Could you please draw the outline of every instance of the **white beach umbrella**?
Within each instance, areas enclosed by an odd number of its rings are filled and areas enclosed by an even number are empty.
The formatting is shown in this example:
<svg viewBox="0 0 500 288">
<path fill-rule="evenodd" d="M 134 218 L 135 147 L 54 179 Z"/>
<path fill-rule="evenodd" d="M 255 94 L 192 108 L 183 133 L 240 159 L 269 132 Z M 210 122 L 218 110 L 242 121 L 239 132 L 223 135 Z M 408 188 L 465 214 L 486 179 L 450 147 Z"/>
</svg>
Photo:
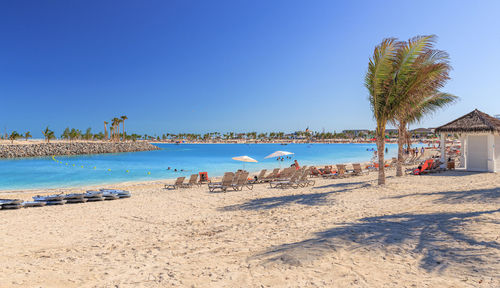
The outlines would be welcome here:
<svg viewBox="0 0 500 288">
<path fill-rule="evenodd" d="M 255 163 L 258 162 L 258 161 L 248 156 L 236 156 L 238 157 L 233 157 L 232 159 L 237 161 L 246 162 L 251 162 Z M 245 164 L 243 164 L 243 171 L 245 168 Z"/>
<path fill-rule="evenodd" d="M 293 154 L 295 153 L 284 151 L 275 151 L 275 152 L 265 157 L 264 158 L 264 159 L 273 158 L 289 155 Z"/>
<path fill-rule="evenodd" d="M 248 156 L 236 156 L 238 157 L 233 157 L 232 159 L 237 161 L 248 162 L 254 162 L 254 163 L 258 162 L 258 161 Z"/>
</svg>

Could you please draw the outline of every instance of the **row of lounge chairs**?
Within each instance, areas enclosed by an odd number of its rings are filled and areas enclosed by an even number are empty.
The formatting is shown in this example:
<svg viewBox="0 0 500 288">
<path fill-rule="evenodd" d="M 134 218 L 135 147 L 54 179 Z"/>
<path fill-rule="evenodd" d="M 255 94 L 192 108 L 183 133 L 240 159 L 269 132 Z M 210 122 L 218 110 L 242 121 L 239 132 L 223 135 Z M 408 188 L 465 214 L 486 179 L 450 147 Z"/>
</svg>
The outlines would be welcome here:
<svg viewBox="0 0 500 288">
<path fill-rule="evenodd" d="M 175 184 L 165 184 L 164 189 L 171 189 L 186 188 L 190 188 L 195 186 L 199 186 L 205 183 L 209 182 L 209 181 L 205 174 L 205 177 L 202 177 L 203 173 L 204 173 L 206 172 L 202 172 L 201 174 L 200 172 L 200 178 L 198 181 L 198 174 L 192 174 L 189 179 L 187 183 L 184 183 L 185 179 L 185 177 L 178 177 L 174 183 Z"/>
<path fill-rule="evenodd" d="M 221 182 L 208 183 L 208 187 L 210 192 L 214 192 L 218 190 L 225 192 L 229 189 L 232 189 L 236 191 L 241 191 L 245 187 L 250 190 L 254 189 L 253 188 L 253 184 L 256 182 L 248 179 L 249 172 L 245 171 L 239 171 L 235 173 L 231 172 L 226 172 L 222 178 Z"/>
<path fill-rule="evenodd" d="M 34 207 L 42 207 L 48 205 L 62 205 L 68 203 L 82 203 L 100 201 L 122 199 L 131 197 L 131 193 L 129 191 L 113 189 L 101 189 L 99 190 L 90 190 L 85 193 L 59 194 L 42 196 L 38 195 L 33 197 L 33 201 L 23 201 L 19 199 L 0 199 L 0 209 L 14 209 Z"/>
<path fill-rule="evenodd" d="M 352 164 L 353 169 L 348 171 L 345 164 L 336 164 L 336 170 L 333 169 L 333 165 L 331 166 L 326 166 L 321 169 L 314 167 L 311 168 L 311 177 L 318 176 L 316 177 L 330 178 L 330 179 L 350 177 L 351 176 L 358 176 L 369 172 L 362 169 L 361 164 L 357 163 Z"/>
<path fill-rule="evenodd" d="M 307 179 L 310 174 L 310 169 L 305 169 L 305 168 L 297 170 L 295 168 L 291 168 L 296 171 L 291 171 L 291 173 L 287 173 L 285 177 L 282 174 L 282 178 L 269 182 L 269 188 L 281 188 L 283 189 L 288 188 L 292 188 L 296 189 L 300 187 L 313 186 L 315 183 L 315 181 L 311 179 Z"/>
</svg>

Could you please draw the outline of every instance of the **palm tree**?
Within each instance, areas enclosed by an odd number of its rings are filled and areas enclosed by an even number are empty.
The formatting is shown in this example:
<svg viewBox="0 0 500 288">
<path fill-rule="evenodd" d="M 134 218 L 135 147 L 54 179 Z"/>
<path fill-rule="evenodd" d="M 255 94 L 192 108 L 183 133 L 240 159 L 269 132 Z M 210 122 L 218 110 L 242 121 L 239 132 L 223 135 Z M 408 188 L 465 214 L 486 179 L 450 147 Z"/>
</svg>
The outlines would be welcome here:
<svg viewBox="0 0 500 288">
<path fill-rule="evenodd" d="M 107 140 L 108 138 L 107 126 L 108 122 L 104 121 L 104 139 Z"/>
<path fill-rule="evenodd" d="M 25 140 L 28 141 L 28 138 L 32 138 L 32 136 L 29 131 L 25 133 L 24 136 Z"/>
<path fill-rule="evenodd" d="M 426 81 L 430 74 L 426 73 L 418 69 L 422 63 L 422 55 L 430 54 L 432 58 L 433 52 L 431 48 L 435 38 L 434 36 L 417 36 L 405 42 L 401 41 L 397 41 L 393 38 L 385 39 L 374 49 L 374 53 L 369 62 L 368 69 L 365 78 L 365 85 L 369 92 L 369 97 L 370 105 L 377 123 L 375 134 L 377 143 L 379 172 L 378 177 L 378 184 L 381 185 L 385 184 L 384 156 L 385 140 L 385 132 L 387 121 L 393 121 L 398 113 L 401 113 L 402 109 L 413 106 L 419 102 L 416 96 L 421 95 L 423 89 L 428 87 L 420 84 Z"/>
<path fill-rule="evenodd" d="M 459 97 L 446 93 L 437 92 L 436 94 L 431 95 L 422 98 L 420 102 L 414 104 L 410 107 L 406 107 L 400 111 L 393 122 L 398 128 L 398 154 L 396 176 L 402 176 L 403 174 L 402 164 L 404 160 L 403 153 L 403 148 L 405 140 L 408 138 L 409 134 L 407 127 L 407 125 L 420 121 L 424 116 L 455 102 Z"/>
<path fill-rule="evenodd" d="M 17 131 L 13 131 L 9 137 L 9 141 L 10 139 L 12 144 L 13 142 L 13 141 L 21 137 L 20 133 L 19 135 Z"/>
<path fill-rule="evenodd" d="M 48 126 L 47 126 L 45 130 L 42 131 L 43 134 L 47 143 L 50 143 L 50 140 L 55 138 L 54 132 L 51 130 L 50 130 Z"/>
<path fill-rule="evenodd" d="M 397 176 L 402 176 L 403 149 L 404 141 L 409 135 L 407 126 L 421 120 L 424 116 L 436 111 L 441 108 L 456 101 L 459 97 L 439 91 L 449 79 L 449 72 L 452 68 L 449 64 L 449 57 L 447 53 L 433 48 L 435 37 L 429 36 L 428 43 L 416 57 L 414 62 L 409 64 L 411 66 L 403 77 L 398 75 L 399 81 L 394 85 L 399 89 L 406 92 L 408 96 L 403 103 L 391 121 L 398 129 L 398 149 Z M 420 39 L 426 37 L 417 37 L 406 42 L 404 42 L 400 49 L 410 49 L 413 43 Z"/>
<path fill-rule="evenodd" d="M 129 118 L 125 115 L 124 115 L 120 117 L 121 119 L 123 131 L 123 140 L 125 141 L 126 136 L 124 122 Z"/>
<path fill-rule="evenodd" d="M 120 119 L 115 117 L 115 118 L 112 119 L 112 124 L 114 137 L 115 139 L 113 140 L 119 140 L 120 135 L 119 130 L 119 124 L 121 120 Z"/>
</svg>

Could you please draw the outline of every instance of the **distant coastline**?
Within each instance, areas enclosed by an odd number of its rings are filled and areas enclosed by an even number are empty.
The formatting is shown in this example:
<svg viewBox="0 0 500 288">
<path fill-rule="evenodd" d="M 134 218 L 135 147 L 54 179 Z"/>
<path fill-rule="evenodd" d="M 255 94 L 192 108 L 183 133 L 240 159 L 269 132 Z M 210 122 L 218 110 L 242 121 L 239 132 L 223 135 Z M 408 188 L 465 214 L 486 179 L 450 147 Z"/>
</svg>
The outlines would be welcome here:
<svg viewBox="0 0 500 288">
<path fill-rule="evenodd" d="M 279 140 L 256 140 L 238 139 L 224 140 L 219 140 L 161 140 L 149 141 L 150 143 L 155 144 L 280 144 L 284 145 L 293 144 L 376 144 L 376 142 L 374 141 L 363 139 L 334 139 L 312 140 L 291 140 L 287 139 Z M 412 143 L 433 143 L 437 139 L 420 138 L 422 139 L 412 139 Z M 397 138 L 392 138 L 390 139 L 386 139 L 386 143 L 397 144 Z"/>
</svg>

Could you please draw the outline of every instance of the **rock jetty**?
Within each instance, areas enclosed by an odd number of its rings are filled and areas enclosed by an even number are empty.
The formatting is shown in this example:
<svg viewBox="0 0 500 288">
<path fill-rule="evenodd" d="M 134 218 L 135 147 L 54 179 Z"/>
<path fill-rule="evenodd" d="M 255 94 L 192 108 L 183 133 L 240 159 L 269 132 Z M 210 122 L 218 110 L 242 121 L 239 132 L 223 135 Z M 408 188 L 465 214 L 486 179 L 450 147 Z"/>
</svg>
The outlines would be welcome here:
<svg viewBox="0 0 500 288">
<path fill-rule="evenodd" d="M 147 142 L 139 142 L 95 142 L 51 143 L 25 144 L 4 144 L 0 145 L 0 158 L 40 157 L 58 155 L 72 155 L 93 154 L 112 153 L 129 152 L 146 151 L 159 150 L 160 148 Z"/>
</svg>

